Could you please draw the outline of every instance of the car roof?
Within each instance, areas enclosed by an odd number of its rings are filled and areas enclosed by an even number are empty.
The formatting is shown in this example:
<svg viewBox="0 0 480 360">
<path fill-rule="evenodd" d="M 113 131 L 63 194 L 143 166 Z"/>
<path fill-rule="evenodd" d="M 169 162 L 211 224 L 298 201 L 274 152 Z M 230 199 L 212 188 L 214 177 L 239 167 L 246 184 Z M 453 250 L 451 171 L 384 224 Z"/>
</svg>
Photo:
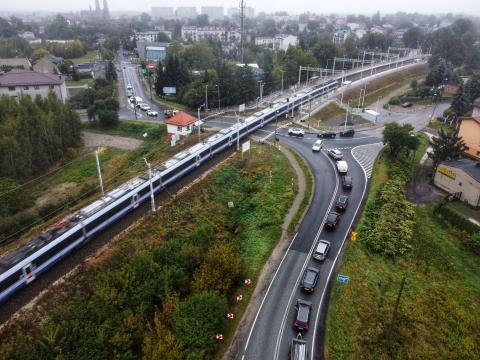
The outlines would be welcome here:
<svg viewBox="0 0 480 360">
<path fill-rule="evenodd" d="M 339 202 L 344 202 L 348 200 L 348 196 L 344 195 L 340 195 L 338 199 Z"/>
<path fill-rule="evenodd" d="M 326 249 L 330 246 L 330 244 L 329 242 L 324 240 L 320 240 L 317 245 L 316 250 L 316 252 L 321 252 L 322 254 L 325 253 Z"/>
<path fill-rule="evenodd" d="M 331 149 L 330 152 L 338 154 L 342 154 L 341 153 L 338 149 Z"/>
<path fill-rule="evenodd" d="M 317 140 L 316 142 L 315 140 L 315 145 L 318 145 L 322 143 L 322 140 Z"/>
</svg>

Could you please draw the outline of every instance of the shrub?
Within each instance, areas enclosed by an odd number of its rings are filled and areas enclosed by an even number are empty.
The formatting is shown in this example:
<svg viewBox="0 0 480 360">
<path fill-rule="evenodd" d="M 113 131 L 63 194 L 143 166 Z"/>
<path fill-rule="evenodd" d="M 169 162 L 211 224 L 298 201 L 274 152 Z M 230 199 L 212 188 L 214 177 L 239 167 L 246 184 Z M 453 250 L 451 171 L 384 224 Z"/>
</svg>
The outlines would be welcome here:
<svg viewBox="0 0 480 360">
<path fill-rule="evenodd" d="M 477 232 L 468 237 L 466 245 L 471 251 L 478 255 L 480 255 L 480 232 Z"/>
<path fill-rule="evenodd" d="M 480 227 L 474 224 L 456 212 L 445 205 L 445 201 L 435 207 L 434 211 L 434 215 L 439 219 L 444 222 L 448 223 L 452 226 L 464 231 L 470 234 L 474 234 L 480 232 Z"/>
<path fill-rule="evenodd" d="M 398 97 L 394 97 L 390 99 L 389 104 L 392 105 L 401 105 L 401 99 Z"/>
<path fill-rule="evenodd" d="M 33 211 L 24 211 L 16 214 L 10 217 L 0 220 L 0 243 L 7 240 L 11 240 L 17 238 L 31 227 L 31 225 L 40 220 L 37 213 Z"/>
</svg>

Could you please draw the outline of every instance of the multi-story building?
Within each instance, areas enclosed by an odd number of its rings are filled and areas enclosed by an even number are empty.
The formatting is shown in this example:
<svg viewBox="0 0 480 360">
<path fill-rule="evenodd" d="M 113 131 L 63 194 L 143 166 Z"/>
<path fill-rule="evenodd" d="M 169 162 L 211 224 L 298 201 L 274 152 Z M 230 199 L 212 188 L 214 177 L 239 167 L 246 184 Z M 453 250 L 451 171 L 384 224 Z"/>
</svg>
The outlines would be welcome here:
<svg viewBox="0 0 480 360">
<path fill-rule="evenodd" d="M 332 36 L 332 42 L 335 44 L 343 44 L 349 35 L 351 34 L 350 29 L 339 29 L 334 32 Z"/>
<path fill-rule="evenodd" d="M 18 98 L 23 95 L 28 95 L 34 98 L 37 96 L 44 98 L 48 96 L 51 91 L 55 93 L 59 99 L 65 102 L 67 99 L 67 92 L 64 78 L 60 75 L 54 75 L 39 73 L 34 71 L 28 70 L 13 69 L 13 70 L 0 75 L 0 95 L 5 95 L 11 97 Z"/>
<path fill-rule="evenodd" d="M 167 37 L 171 39 L 172 32 L 168 31 L 148 31 L 144 32 L 136 32 L 134 36 L 134 40 L 139 41 L 153 42 L 157 41 L 157 36 L 158 38 L 159 33 L 163 33 L 168 36 Z"/>
<path fill-rule="evenodd" d="M 236 30 L 228 30 L 224 28 L 212 27 L 206 27 L 202 28 L 193 26 L 183 26 L 182 29 L 182 39 L 186 41 L 197 42 L 205 40 L 212 39 L 218 40 L 224 43 L 235 43 L 240 41 L 240 32 Z"/>
<path fill-rule="evenodd" d="M 166 19 L 173 19 L 175 16 L 173 7 L 152 7 L 151 10 L 152 17 L 155 19 L 161 18 Z"/>
<path fill-rule="evenodd" d="M 177 7 L 176 10 L 176 17 L 180 19 L 192 19 L 197 17 L 198 15 L 196 7 Z"/>
<path fill-rule="evenodd" d="M 294 46 L 298 44 L 298 40 L 297 36 L 285 34 L 279 34 L 274 36 L 268 37 L 257 37 L 255 40 L 255 44 L 261 46 L 267 47 L 276 50 L 282 50 L 286 51 L 290 46 Z"/>
<path fill-rule="evenodd" d="M 245 7 L 244 13 L 246 18 L 254 18 L 255 16 L 255 12 L 253 7 Z M 229 8 L 227 11 L 227 15 L 230 17 L 239 16 L 240 14 L 240 9 L 238 8 Z"/>
<path fill-rule="evenodd" d="M 240 15 L 240 11 L 239 8 L 229 8 L 227 11 L 227 16 L 231 17 L 235 17 Z"/>
<path fill-rule="evenodd" d="M 137 50 L 140 60 L 146 60 L 156 62 L 160 60 L 164 60 L 167 55 L 167 51 L 170 44 L 168 43 L 155 42 L 141 41 L 137 41 Z"/>
<path fill-rule="evenodd" d="M 205 6 L 201 8 L 201 14 L 204 15 L 208 15 L 210 21 L 211 20 L 222 20 L 224 17 L 224 9 L 223 7 L 213 6 Z"/>
</svg>

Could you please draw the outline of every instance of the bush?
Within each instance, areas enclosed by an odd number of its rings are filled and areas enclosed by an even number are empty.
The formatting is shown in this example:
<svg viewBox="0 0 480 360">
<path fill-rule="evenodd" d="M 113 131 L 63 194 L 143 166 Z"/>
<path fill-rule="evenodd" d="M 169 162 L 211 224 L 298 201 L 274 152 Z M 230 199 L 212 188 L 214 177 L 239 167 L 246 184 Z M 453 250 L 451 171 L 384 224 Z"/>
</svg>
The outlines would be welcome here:
<svg viewBox="0 0 480 360">
<path fill-rule="evenodd" d="M 436 206 L 434 210 L 434 214 L 438 219 L 451 225 L 452 226 L 464 231 L 465 231 L 471 235 L 480 232 L 480 227 L 474 224 L 453 210 L 446 206 L 445 202 L 442 202 Z"/>
<path fill-rule="evenodd" d="M 478 255 L 480 255 L 480 232 L 477 232 L 468 237 L 466 245 L 471 251 Z"/>
<path fill-rule="evenodd" d="M 31 225 L 39 221 L 39 217 L 37 213 L 33 211 L 23 211 L 7 218 L 0 220 L 0 243 L 8 240 L 12 240 L 17 238 L 31 227 Z"/>
<path fill-rule="evenodd" d="M 394 97 L 390 99 L 389 104 L 392 105 L 401 105 L 401 99 L 398 97 Z"/>
</svg>

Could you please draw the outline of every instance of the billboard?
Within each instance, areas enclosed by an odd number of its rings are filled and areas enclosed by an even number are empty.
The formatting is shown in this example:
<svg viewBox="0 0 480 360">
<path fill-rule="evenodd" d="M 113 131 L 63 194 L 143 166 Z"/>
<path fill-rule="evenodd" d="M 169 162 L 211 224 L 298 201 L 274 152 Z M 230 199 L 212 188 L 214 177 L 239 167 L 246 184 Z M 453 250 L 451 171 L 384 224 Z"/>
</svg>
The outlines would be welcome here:
<svg viewBox="0 0 480 360">
<path fill-rule="evenodd" d="M 176 87 L 163 87 L 163 93 L 166 94 L 176 94 Z"/>
</svg>

